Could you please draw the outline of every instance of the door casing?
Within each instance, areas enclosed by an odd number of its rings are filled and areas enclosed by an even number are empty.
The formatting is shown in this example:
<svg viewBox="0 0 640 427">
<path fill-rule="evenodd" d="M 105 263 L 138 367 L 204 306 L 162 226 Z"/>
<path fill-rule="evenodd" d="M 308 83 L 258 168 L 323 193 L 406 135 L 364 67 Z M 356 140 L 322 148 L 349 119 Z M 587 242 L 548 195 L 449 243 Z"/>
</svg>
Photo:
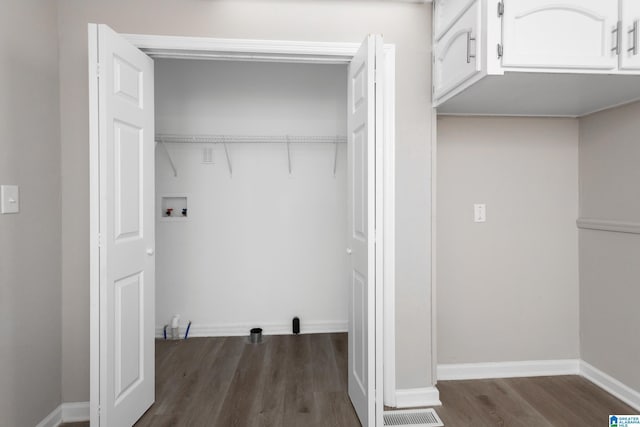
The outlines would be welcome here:
<svg viewBox="0 0 640 427">
<path fill-rule="evenodd" d="M 383 141 L 376 141 L 376 161 L 376 169 L 383 172 L 376 174 L 376 295 L 384 297 L 376 299 L 376 391 L 375 400 L 389 406 L 396 406 L 395 345 L 395 83 L 395 44 L 384 44 L 384 69 L 381 73 L 384 85 L 383 116 L 384 136 Z M 154 58 L 197 59 L 323 64 L 348 64 L 357 52 L 361 43 L 310 42 L 306 41 L 283 41 L 164 36 L 132 34 L 121 34 L 132 44 Z M 91 425 L 98 426 L 99 380 L 99 335 L 100 331 L 99 294 L 99 149 L 98 114 L 95 102 L 97 98 L 97 85 L 90 84 L 89 90 L 90 154 L 90 417 Z M 377 405 L 376 416 L 376 426 L 382 426 L 382 405 Z M 89 70 L 95 72 L 98 60 L 89 55 Z M 89 30 L 89 44 L 98 44 L 94 33 Z"/>
</svg>

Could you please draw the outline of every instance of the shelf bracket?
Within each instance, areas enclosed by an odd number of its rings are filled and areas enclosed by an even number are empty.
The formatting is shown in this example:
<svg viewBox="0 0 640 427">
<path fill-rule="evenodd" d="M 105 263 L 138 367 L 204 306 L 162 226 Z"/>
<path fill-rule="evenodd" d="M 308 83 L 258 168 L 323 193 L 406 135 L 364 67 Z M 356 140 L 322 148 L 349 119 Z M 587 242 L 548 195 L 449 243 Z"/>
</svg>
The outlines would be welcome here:
<svg viewBox="0 0 640 427">
<path fill-rule="evenodd" d="M 173 171 L 174 177 L 178 176 L 176 168 L 170 153 L 164 141 L 165 140 L 160 140 L 160 144 L 163 148 L 168 158 L 171 167 Z"/>
<path fill-rule="evenodd" d="M 228 149 L 226 141 L 227 140 L 223 137 L 222 139 L 222 143 L 224 148 L 228 168 L 230 177 L 232 177 L 233 173 L 232 169 L 232 165 Z"/>
</svg>

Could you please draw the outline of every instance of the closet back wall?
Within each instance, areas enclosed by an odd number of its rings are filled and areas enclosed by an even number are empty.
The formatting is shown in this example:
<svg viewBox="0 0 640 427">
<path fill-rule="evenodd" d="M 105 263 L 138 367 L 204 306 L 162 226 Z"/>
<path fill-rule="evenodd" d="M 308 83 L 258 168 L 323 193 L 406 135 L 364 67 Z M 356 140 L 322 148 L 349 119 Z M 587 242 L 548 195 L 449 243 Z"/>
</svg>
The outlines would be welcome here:
<svg viewBox="0 0 640 427">
<path fill-rule="evenodd" d="M 229 172 L 223 145 L 212 145 L 214 164 L 203 164 L 203 149 L 210 144 L 170 143 L 167 147 L 179 174 L 175 178 L 166 153 L 160 146 L 156 152 L 158 209 L 157 236 L 157 325 L 159 329 L 177 312 L 185 322 L 192 319 L 194 335 L 245 335 L 252 326 L 264 327 L 266 333 L 290 333 L 292 316 L 301 316 L 302 332 L 346 331 L 348 259 L 345 252 L 347 231 L 346 145 L 339 144 L 336 176 L 333 175 L 335 145 L 324 143 L 291 144 L 292 175 L 289 175 L 287 149 L 284 143 L 229 143 L 228 147 L 233 173 Z M 346 135 L 347 66 L 156 59 L 156 133 L 247 135 Z M 188 195 L 188 220 L 159 219 L 162 195 Z"/>
</svg>

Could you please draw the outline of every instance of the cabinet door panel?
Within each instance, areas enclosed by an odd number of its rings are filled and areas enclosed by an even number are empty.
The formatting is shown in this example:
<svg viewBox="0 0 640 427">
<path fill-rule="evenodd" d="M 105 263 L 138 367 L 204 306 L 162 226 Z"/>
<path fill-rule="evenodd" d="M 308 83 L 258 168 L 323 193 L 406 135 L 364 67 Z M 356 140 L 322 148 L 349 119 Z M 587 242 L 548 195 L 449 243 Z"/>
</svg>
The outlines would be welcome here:
<svg viewBox="0 0 640 427">
<path fill-rule="evenodd" d="M 435 47 L 434 94 L 434 98 L 438 99 L 481 71 L 481 48 L 482 44 L 480 26 L 480 1 L 476 0 L 472 6 L 468 9 L 440 40 Z"/>
<path fill-rule="evenodd" d="M 640 70 L 640 1 L 636 0 L 622 0 L 620 14 L 622 23 L 621 30 L 621 41 L 620 68 L 626 70 Z"/>
<path fill-rule="evenodd" d="M 526 0 L 504 0 L 503 35 L 504 53 L 502 64 L 506 67 L 598 69 L 613 69 L 617 67 L 618 59 L 616 52 L 611 50 L 617 45 L 618 2 L 613 0 Z"/>
<path fill-rule="evenodd" d="M 464 12 L 468 9 L 471 4 L 476 2 L 474 0 L 434 0 L 434 24 L 435 40 L 438 41 Z"/>
</svg>

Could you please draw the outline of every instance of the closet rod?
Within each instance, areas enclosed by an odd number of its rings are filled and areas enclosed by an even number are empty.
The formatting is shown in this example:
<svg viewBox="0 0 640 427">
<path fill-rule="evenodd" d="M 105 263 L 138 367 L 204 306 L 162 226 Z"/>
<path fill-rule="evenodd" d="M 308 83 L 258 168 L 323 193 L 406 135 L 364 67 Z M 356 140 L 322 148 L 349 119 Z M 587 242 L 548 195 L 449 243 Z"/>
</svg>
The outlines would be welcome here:
<svg viewBox="0 0 640 427">
<path fill-rule="evenodd" d="M 261 143 L 347 143 L 347 136 L 306 136 L 284 135 L 273 136 L 263 135 L 188 135 L 166 134 L 157 134 L 156 141 L 167 143 Z"/>
</svg>

